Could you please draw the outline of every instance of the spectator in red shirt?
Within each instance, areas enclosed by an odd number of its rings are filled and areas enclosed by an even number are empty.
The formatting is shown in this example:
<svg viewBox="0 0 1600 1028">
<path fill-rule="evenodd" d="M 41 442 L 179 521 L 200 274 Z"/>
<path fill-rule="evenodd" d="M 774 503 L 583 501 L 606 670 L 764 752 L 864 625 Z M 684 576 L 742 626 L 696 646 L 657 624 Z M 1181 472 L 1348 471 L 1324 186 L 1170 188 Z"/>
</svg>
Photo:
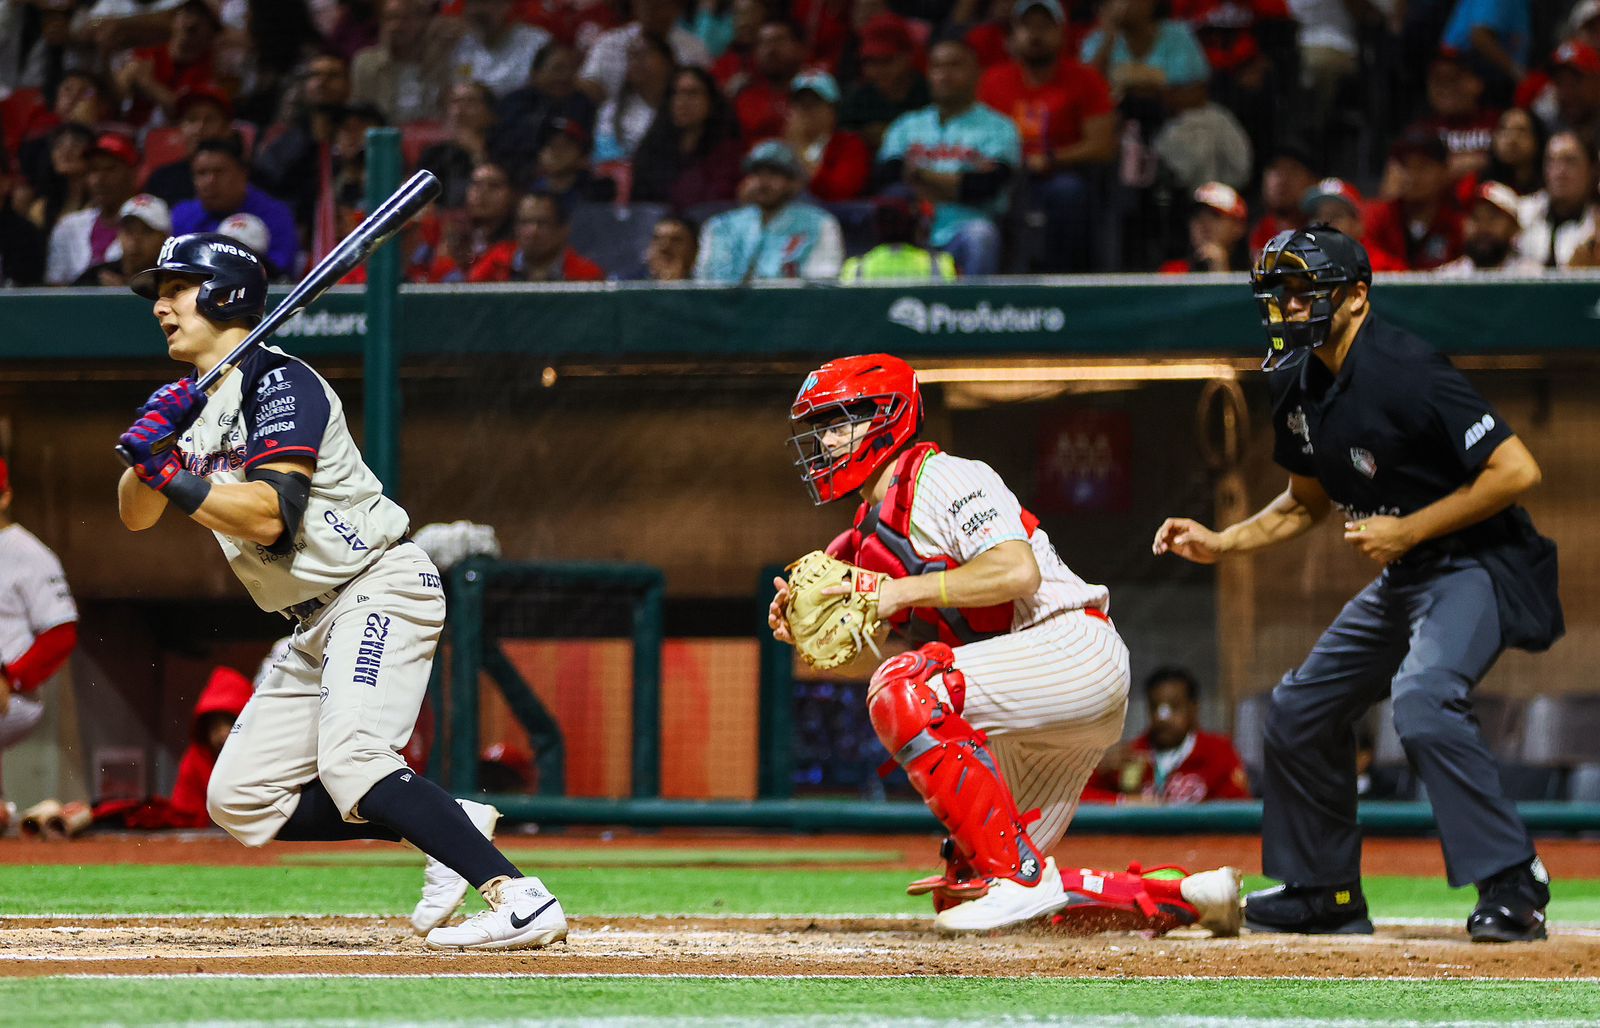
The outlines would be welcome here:
<svg viewBox="0 0 1600 1028">
<path fill-rule="evenodd" d="M 1308 190 L 1301 201 L 1307 224 L 1325 224 L 1364 244 L 1373 272 L 1402 271 L 1409 270 L 1404 260 L 1385 251 L 1373 241 L 1365 239 L 1365 206 L 1360 193 L 1354 186 L 1342 179 L 1331 177 L 1322 180 Z"/>
<path fill-rule="evenodd" d="M 568 212 L 557 197 L 547 192 L 535 191 L 523 197 L 518 204 L 514 240 L 494 246 L 474 265 L 468 277 L 470 282 L 563 282 L 602 281 L 606 275 L 598 265 L 573 251 L 568 245 L 569 233 Z"/>
<path fill-rule="evenodd" d="M 1227 736 L 1199 730 L 1199 685 L 1192 673 L 1182 667 L 1160 667 L 1146 678 L 1144 685 L 1149 716 L 1149 729 L 1130 743 L 1108 750 L 1083 796 L 1090 802 L 1139 802 L 1178 805 L 1218 800 L 1246 799 L 1251 795 L 1243 763 Z"/>
<path fill-rule="evenodd" d="M 1368 234 L 1373 246 L 1403 259 L 1412 270 L 1430 270 L 1456 258 L 1461 253 L 1462 215 L 1455 200 L 1448 168 L 1448 152 L 1442 139 L 1432 131 L 1418 128 L 1407 131 L 1389 150 L 1399 196 L 1373 209 L 1368 220 Z"/>
<path fill-rule="evenodd" d="M 1600 131 L 1600 52 L 1585 43 L 1573 40 L 1563 44 L 1552 56 L 1550 73 L 1556 102 L 1556 118 L 1550 126 L 1552 133 L 1561 130 L 1576 130 L 1593 140 Z"/>
<path fill-rule="evenodd" d="M 472 269 L 492 249 L 512 241 L 516 193 L 509 174 L 503 166 L 490 161 L 482 161 L 473 169 L 465 194 L 464 217 L 443 219 L 440 250 L 426 274 L 429 282 L 457 282 L 465 280 Z"/>
<path fill-rule="evenodd" d="M 835 202 L 853 199 L 862 195 L 871 174 L 872 155 L 859 135 L 837 129 L 837 106 L 840 96 L 838 85 L 831 74 L 821 71 L 810 71 L 797 76 L 793 80 L 784 138 L 809 174 L 809 192 L 820 201 Z"/>
<path fill-rule="evenodd" d="M 768 20 L 769 12 L 765 0 L 734 0 L 731 10 L 732 37 L 726 49 L 712 65 L 711 72 L 718 83 L 736 93 L 754 73 L 753 60 L 759 28 Z"/>
<path fill-rule="evenodd" d="M 1263 169 L 1262 180 L 1262 199 L 1265 212 L 1252 229 L 1249 242 L 1252 253 L 1258 253 L 1274 235 L 1285 229 L 1301 227 L 1304 223 L 1300 202 L 1305 193 L 1318 180 L 1309 153 L 1295 144 L 1284 144 L 1277 148 Z"/>
<path fill-rule="evenodd" d="M 177 9 L 172 21 L 169 42 L 164 46 L 143 48 L 134 52 L 132 59 L 115 73 L 116 84 L 123 96 L 123 119 L 131 124 L 143 125 L 157 108 L 170 117 L 178 94 L 186 90 L 214 86 L 213 56 L 215 43 L 222 26 L 217 15 L 205 0 L 189 0 Z"/>
<path fill-rule="evenodd" d="M 1488 162 L 1499 113 L 1484 106 L 1485 76 L 1474 54 L 1446 47 L 1441 49 L 1429 67 L 1426 92 L 1429 112 L 1410 127 L 1434 131 L 1444 140 L 1449 156 L 1449 171 L 1453 180 L 1481 171 Z"/>
<path fill-rule="evenodd" d="M 1193 196 L 1194 204 L 1189 221 L 1190 255 L 1186 258 L 1167 262 L 1160 269 L 1163 274 L 1180 274 L 1199 272 L 1223 272 L 1247 270 L 1251 267 L 1251 255 L 1244 243 L 1248 230 L 1248 208 L 1236 190 L 1222 182 L 1208 182 L 1197 188 Z"/>
<path fill-rule="evenodd" d="M 791 82 L 803 65 L 804 47 L 798 28 L 784 20 L 769 20 L 759 29 L 753 57 L 754 75 L 734 97 L 734 111 L 746 146 L 783 135 Z"/>
<path fill-rule="evenodd" d="M 1065 13 L 1058 0 L 1017 0 L 1012 8 L 1010 47 L 1014 59 L 986 70 L 979 84 L 979 100 L 1015 121 L 1021 138 L 1024 163 L 1030 176 L 1030 202 L 1045 211 L 1051 245 L 1046 271 L 1085 271 L 1089 264 L 1090 189 L 1086 171 L 1093 166 L 1107 166 L 1117 155 L 1116 116 L 1108 85 L 1099 73 L 1080 63 L 1063 50 Z"/>
</svg>

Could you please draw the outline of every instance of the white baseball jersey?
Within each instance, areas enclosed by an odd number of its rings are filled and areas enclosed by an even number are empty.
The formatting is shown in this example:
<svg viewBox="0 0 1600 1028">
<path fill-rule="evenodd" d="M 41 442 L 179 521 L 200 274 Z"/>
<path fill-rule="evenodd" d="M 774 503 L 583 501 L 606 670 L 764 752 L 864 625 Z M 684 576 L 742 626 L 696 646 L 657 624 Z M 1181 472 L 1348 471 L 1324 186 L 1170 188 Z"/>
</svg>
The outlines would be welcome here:
<svg viewBox="0 0 1600 1028">
<path fill-rule="evenodd" d="M 1069 569 L 1056 552 L 1043 528 L 1037 528 L 1030 538 L 1024 526 L 1020 502 L 996 472 L 985 463 L 936 452 L 924 459 L 915 487 L 910 526 L 910 541 L 918 553 L 926 557 L 947 556 L 963 564 L 1004 541 L 1019 540 L 1030 542 L 1043 580 L 1034 594 L 1014 602 L 1013 631 L 1041 622 L 1060 611 L 1092 607 L 1109 611 L 1109 589 L 1086 582 Z"/>
<path fill-rule="evenodd" d="M 381 482 L 367 467 L 349 431 L 340 399 L 327 382 L 304 362 L 273 347 L 259 347 L 216 387 L 205 408 L 179 439 L 180 456 L 186 469 L 215 483 L 245 482 L 251 468 L 283 458 L 307 458 L 316 462 L 308 504 L 298 537 L 282 553 L 245 539 L 214 533 L 235 573 L 261 608 L 273 612 L 315 598 L 349 581 L 407 533 L 409 522 L 407 512 L 383 494 Z"/>
<path fill-rule="evenodd" d="M 0 530 L 0 664 L 11 664 L 28 651 L 37 637 L 49 629 L 78 620 L 78 613 L 60 562 L 56 555 L 25 528 L 15 524 Z"/>
<path fill-rule="evenodd" d="M 1029 540 L 1042 577 L 1036 592 L 1014 602 L 1012 629 L 1006 634 L 955 647 L 955 665 L 967 680 L 963 716 L 983 733 L 1020 810 L 1039 809 L 1041 818 L 1029 830 L 1034 841 L 1047 853 L 1067 830 L 1084 787 L 1105 749 L 1121 738 L 1129 686 L 1128 649 L 1109 620 L 1083 613 L 1086 607 L 1104 613 L 1109 607 L 1108 588 L 1086 582 L 1064 564 L 1041 527 L 1028 536 L 1017 497 L 989 465 L 936 451 L 924 460 L 915 486 L 910 523 L 910 543 L 923 557 L 946 556 L 965 564 L 998 544 L 1013 540 Z"/>
</svg>

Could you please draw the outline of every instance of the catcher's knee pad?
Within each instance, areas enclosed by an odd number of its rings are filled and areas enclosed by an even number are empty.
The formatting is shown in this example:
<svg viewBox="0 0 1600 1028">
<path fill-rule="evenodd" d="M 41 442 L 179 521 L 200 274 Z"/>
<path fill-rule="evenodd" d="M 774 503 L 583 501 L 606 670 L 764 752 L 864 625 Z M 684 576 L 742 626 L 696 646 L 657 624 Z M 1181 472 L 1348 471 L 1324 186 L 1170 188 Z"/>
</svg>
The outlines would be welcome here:
<svg viewBox="0 0 1600 1028">
<path fill-rule="evenodd" d="M 1195 924 L 1199 919 L 1199 911 L 1182 897 L 1181 883 L 1187 872 L 1180 868 L 1167 866 L 1144 871 L 1138 864 L 1131 864 L 1126 872 L 1110 872 L 1085 868 L 1063 869 L 1061 873 L 1064 888 L 1070 898 L 1068 905 L 1052 918 L 1052 926 L 1074 935 L 1091 935 L 1109 931 L 1136 931 L 1158 936 L 1179 927 Z"/>
<path fill-rule="evenodd" d="M 934 643 L 887 660 L 872 677 L 868 694 L 869 715 L 878 737 L 953 839 L 956 848 L 980 877 L 1014 878 L 1032 885 L 1043 869 L 1043 860 L 1026 831 L 1024 821 L 982 735 L 961 716 L 958 696 L 964 696 L 964 683 L 953 666 L 954 654 L 948 645 Z M 940 675 L 954 702 L 946 703 L 929 681 Z"/>
</svg>

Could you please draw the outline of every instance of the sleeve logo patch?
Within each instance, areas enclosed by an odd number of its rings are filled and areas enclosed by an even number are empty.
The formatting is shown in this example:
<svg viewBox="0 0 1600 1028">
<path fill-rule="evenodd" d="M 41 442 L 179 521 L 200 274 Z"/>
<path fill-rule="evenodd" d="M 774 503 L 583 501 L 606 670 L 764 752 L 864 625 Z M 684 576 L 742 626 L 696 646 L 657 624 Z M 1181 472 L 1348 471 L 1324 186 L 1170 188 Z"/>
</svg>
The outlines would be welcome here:
<svg viewBox="0 0 1600 1028">
<path fill-rule="evenodd" d="M 1467 428 L 1464 435 L 1464 449 L 1470 450 L 1475 444 L 1483 439 L 1497 425 L 1491 414 L 1485 413 L 1482 418 Z"/>
</svg>

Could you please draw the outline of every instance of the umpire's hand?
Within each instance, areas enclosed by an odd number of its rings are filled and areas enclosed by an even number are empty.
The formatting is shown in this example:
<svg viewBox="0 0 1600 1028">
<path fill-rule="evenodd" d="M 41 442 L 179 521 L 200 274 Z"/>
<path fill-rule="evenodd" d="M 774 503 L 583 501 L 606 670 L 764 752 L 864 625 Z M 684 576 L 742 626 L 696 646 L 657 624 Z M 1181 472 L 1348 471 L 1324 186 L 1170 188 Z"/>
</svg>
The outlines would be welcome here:
<svg viewBox="0 0 1600 1028">
<path fill-rule="evenodd" d="M 1158 556 L 1170 552 L 1193 562 L 1201 564 L 1211 564 L 1216 562 L 1224 551 L 1220 534 L 1193 520 L 1185 518 L 1169 518 L 1163 522 L 1156 534 L 1152 548 L 1153 553 Z"/>
<path fill-rule="evenodd" d="M 1365 556 L 1381 565 L 1386 565 L 1398 559 L 1415 546 L 1417 542 L 1405 520 L 1391 516 L 1379 515 L 1357 521 L 1346 522 L 1344 526 L 1344 539 Z"/>
</svg>

